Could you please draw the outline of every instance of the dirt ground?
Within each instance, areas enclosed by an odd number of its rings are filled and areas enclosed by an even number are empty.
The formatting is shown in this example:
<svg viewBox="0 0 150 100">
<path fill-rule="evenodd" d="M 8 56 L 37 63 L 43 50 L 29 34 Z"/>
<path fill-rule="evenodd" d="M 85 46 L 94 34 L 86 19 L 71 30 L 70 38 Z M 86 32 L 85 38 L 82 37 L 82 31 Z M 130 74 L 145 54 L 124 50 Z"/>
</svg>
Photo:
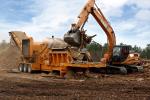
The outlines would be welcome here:
<svg viewBox="0 0 150 100">
<path fill-rule="evenodd" d="M 99 75 L 92 78 L 78 79 L 63 79 L 42 73 L 37 74 L 33 74 L 23 73 L 13 72 L 9 70 L 0 70 L 0 100 L 33 100 L 31 99 L 38 100 L 128 100 L 126 99 L 133 100 L 150 100 L 150 71 L 145 70 L 145 73 L 139 73 L 127 75 Z"/>
<path fill-rule="evenodd" d="M 18 52 L 15 50 L 9 48 L 8 50 L 3 51 L 0 55 L 0 100 L 128 100 L 150 100 L 150 66 L 146 66 L 144 69 L 144 73 L 137 73 L 126 75 L 101 75 L 103 74 L 96 75 L 94 73 L 92 78 L 70 79 L 64 79 L 42 73 L 34 74 L 24 73 L 20 73 L 16 71 L 15 67 L 18 60 Z"/>
</svg>

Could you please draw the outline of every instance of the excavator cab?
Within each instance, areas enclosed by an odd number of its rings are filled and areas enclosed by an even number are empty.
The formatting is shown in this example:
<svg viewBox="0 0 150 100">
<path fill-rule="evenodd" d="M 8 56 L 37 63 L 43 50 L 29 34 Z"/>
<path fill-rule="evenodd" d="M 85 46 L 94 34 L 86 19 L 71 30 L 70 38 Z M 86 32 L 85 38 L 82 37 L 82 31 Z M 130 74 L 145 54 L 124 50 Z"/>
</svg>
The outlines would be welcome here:
<svg viewBox="0 0 150 100">
<path fill-rule="evenodd" d="M 113 62 L 118 63 L 125 61 L 127 58 L 130 52 L 131 48 L 131 46 L 126 45 L 124 46 L 115 46 L 113 49 L 112 62 L 115 63 Z"/>
</svg>

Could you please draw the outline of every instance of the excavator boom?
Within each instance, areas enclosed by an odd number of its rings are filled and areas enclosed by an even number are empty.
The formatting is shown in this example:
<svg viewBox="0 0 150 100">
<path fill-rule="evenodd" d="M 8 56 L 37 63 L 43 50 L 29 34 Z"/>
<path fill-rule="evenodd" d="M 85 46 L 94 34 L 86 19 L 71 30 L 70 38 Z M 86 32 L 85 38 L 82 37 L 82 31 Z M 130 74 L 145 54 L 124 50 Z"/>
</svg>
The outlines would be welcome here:
<svg viewBox="0 0 150 100">
<path fill-rule="evenodd" d="M 75 26 L 76 29 L 80 29 L 79 28 L 83 27 L 87 20 L 90 13 L 91 13 L 91 9 L 94 7 L 95 1 L 96 0 L 88 0 L 88 1 L 85 6 L 84 6 L 82 11 L 81 12 L 78 17 L 79 18 Z"/>
<path fill-rule="evenodd" d="M 109 61 L 112 55 L 113 49 L 113 48 L 116 44 L 116 39 L 115 34 L 111 26 L 104 16 L 100 9 L 99 9 L 95 3 L 95 0 L 88 0 L 87 4 L 85 5 L 80 14 L 78 18 L 79 18 L 78 21 L 74 24 L 72 25 L 74 25 L 72 29 L 75 30 L 79 30 L 80 28 L 81 32 L 83 29 L 82 29 L 87 21 L 89 14 L 91 14 L 95 19 L 102 29 L 103 29 L 107 36 L 108 44 L 108 51 L 106 53 L 104 57 L 106 61 Z M 68 41 L 65 42 L 70 42 L 68 38 Z M 77 31 L 76 33 L 78 33 Z M 82 32 L 80 33 L 82 34 Z M 72 44 L 71 42 L 70 44 Z"/>
<path fill-rule="evenodd" d="M 107 58 L 105 59 L 109 60 L 112 55 L 113 49 L 113 48 L 116 44 L 116 39 L 115 34 L 112 28 L 109 23 L 104 16 L 100 9 L 98 7 L 96 8 L 92 8 L 92 12 L 91 13 L 98 23 L 102 28 L 106 34 L 107 35 L 108 45 L 108 50 L 106 54 L 108 54 Z"/>
</svg>

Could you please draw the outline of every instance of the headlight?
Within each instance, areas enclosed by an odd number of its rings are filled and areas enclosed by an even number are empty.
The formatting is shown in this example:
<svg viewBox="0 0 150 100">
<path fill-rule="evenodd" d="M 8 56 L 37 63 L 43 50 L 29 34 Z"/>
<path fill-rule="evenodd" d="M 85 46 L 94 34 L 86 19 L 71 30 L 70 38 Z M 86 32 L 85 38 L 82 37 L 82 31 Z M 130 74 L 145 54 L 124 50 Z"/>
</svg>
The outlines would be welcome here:
<svg viewBox="0 0 150 100">
<path fill-rule="evenodd" d="M 129 54 L 130 57 L 134 57 L 134 54 Z"/>
</svg>

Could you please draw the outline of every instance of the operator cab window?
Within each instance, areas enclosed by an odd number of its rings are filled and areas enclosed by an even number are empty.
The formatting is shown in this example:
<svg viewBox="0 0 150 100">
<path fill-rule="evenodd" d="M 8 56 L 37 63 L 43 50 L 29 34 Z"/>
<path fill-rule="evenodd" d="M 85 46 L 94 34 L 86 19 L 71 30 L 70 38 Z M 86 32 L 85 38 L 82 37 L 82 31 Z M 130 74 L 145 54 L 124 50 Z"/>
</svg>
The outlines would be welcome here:
<svg viewBox="0 0 150 100">
<path fill-rule="evenodd" d="M 120 47 L 115 47 L 113 50 L 113 56 L 120 56 Z"/>
</svg>

